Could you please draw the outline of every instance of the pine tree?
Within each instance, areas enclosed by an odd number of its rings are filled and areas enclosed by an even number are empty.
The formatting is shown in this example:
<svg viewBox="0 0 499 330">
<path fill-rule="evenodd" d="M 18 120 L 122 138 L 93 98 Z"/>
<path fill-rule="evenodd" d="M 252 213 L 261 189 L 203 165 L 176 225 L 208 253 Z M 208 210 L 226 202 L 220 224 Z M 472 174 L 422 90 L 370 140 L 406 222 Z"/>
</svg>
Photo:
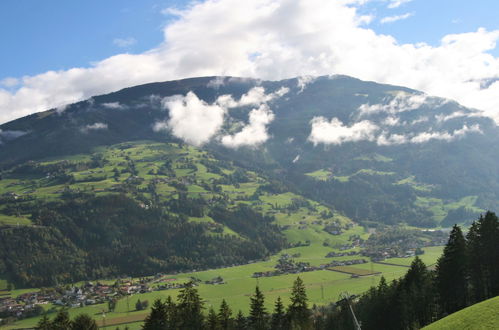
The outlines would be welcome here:
<svg viewBox="0 0 499 330">
<path fill-rule="evenodd" d="M 232 324 L 232 320 L 231 315 L 232 317 L 232 312 L 229 306 L 225 300 L 226 299 L 223 299 L 220 306 L 219 312 L 217 317 L 218 317 L 219 324 L 221 329 L 225 330 L 230 329 Z"/>
<path fill-rule="evenodd" d="M 492 212 L 488 211 L 481 220 L 480 230 L 483 247 L 482 253 L 484 258 L 483 263 L 485 283 L 487 289 L 486 298 L 490 298 L 499 295 L 499 218 Z"/>
<path fill-rule="evenodd" d="M 284 310 L 284 306 L 280 297 L 278 297 L 275 303 L 274 307 L 274 311 L 272 315 L 271 325 L 271 329 L 274 330 L 285 330 L 286 315 Z"/>
<path fill-rule="evenodd" d="M 475 303 L 484 300 L 486 295 L 486 291 L 484 282 L 483 267 L 483 256 L 481 252 L 483 250 L 481 237 L 480 220 L 472 223 L 466 237 L 467 246 L 466 251 L 467 249 L 468 270 L 471 289 L 470 292 L 470 303 Z"/>
<path fill-rule="evenodd" d="M 177 329 L 178 320 L 177 317 L 177 307 L 175 303 L 169 295 L 166 299 L 165 303 L 167 319 L 167 328 L 165 329 L 172 330 Z"/>
<path fill-rule="evenodd" d="M 51 330 L 52 328 L 52 323 L 48 317 L 46 313 L 45 313 L 41 319 L 39 321 L 36 327 L 37 330 Z"/>
<path fill-rule="evenodd" d="M 288 308 L 287 314 L 292 327 L 300 329 L 307 329 L 311 327 L 311 321 L 310 319 L 311 313 L 308 307 L 308 300 L 304 284 L 300 277 L 296 277 L 298 278 L 294 281 L 291 296 L 291 302 Z"/>
<path fill-rule="evenodd" d="M 243 330 L 247 329 L 247 321 L 243 314 L 241 310 L 239 310 L 235 320 L 235 328 L 239 330 Z"/>
<path fill-rule="evenodd" d="M 98 330 L 98 328 L 97 324 L 93 318 L 86 314 L 80 314 L 73 320 L 71 326 L 71 330 Z"/>
<path fill-rule="evenodd" d="M 250 302 L 249 325 L 250 329 L 259 330 L 267 329 L 267 313 L 264 304 L 264 295 L 260 290 L 258 286 L 256 286 L 254 295 L 250 298 Z"/>
<path fill-rule="evenodd" d="M 168 318 L 166 305 L 160 300 L 162 299 L 158 299 L 153 303 L 150 314 L 146 318 L 142 327 L 143 330 L 160 330 L 167 329 L 167 320 Z"/>
<path fill-rule="evenodd" d="M 206 329 L 209 330 L 215 330 L 219 329 L 218 325 L 218 321 L 217 316 L 213 308 L 211 307 L 209 310 L 206 323 Z"/>
<path fill-rule="evenodd" d="M 67 309 L 63 308 L 58 313 L 54 319 L 51 323 L 52 328 L 50 329 L 57 330 L 66 330 L 71 328 L 71 321 L 68 314 Z"/>
<path fill-rule="evenodd" d="M 462 232 L 459 226 L 455 225 L 453 226 L 448 242 L 444 249 L 442 256 L 438 259 L 436 269 L 436 285 L 439 296 L 440 307 L 445 314 L 450 314 L 467 306 L 467 277 L 466 242 Z"/>
<path fill-rule="evenodd" d="M 178 311 L 177 317 L 179 324 L 179 329 L 201 329 L 203 325 L 204 321 L 204 317 L 202 313 L 203 303 L 199 295 L 197 290 L 194 288 L 194 284 L 191 282 L 186 285 L 180 292 L 178 296 L 177 313 Z"/>
</svg>

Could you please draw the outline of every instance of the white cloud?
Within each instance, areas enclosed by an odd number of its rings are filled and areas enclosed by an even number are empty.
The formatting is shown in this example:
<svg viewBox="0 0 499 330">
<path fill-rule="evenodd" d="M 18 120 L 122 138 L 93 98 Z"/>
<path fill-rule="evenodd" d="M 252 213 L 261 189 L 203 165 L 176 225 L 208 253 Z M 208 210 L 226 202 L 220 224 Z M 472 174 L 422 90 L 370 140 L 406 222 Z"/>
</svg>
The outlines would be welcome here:
<svg viewBox="0 0 499 330">
<path fill-rule="evenodd" d="M 297 85 L 300 90 L 299 92 L 303 92 L 307 85 L 315 81 L 316 77 L 310 76 L 311 75 L 308 75 L 304 76 L 299 76 L 297 79 Z"/>
<path fill-rule="evenodd" d="M 389 0 L 388 8 L 393 9 L 397 8 L 404 4 L 411 2 L 413 0 Z"/>
<path fill-rule="evenodd" d="M 404 20 L 414 15 L 413 13 L 405 13 L 405 14 L 389 16 L 385 17 L 380 20 L 380 23 L 383 24 L 392 23 L 397 21 Z"/>
<path fill-rule="evenodd" d="M 446 115 L 442 114 L 434 116 L 438 123 L 439 122 L 443 122 L 456 118 L 469 116 L 471 114 L 466 113 L 462 111 L 456 111 L 456 112 Z"/>
<path fill-rule="evenodd" d="M 122 48 L 126 48 L 134 45 L 138 42 L 137 41 L 136 39 L 132 37 L 127 37 L 129 38 L 116 38 L 113 40 L 113 44 L 117 46 Z"/>
<path fill-rule="evenodd" d="M 416 143 L 423 143 L 427 142 L 431 140 L 441 140 L 449 142 L 454 140 L 458 138 L 464 137 L 466 134 L 471 132 L 482 133 L 481 128 L 476 124 L 470 127 L 464 125 L 461 129 L 453 131 L 452 134 L 446 131 L 442 132 L 424 132 L 417 135 L 411 138 L 409 142 Z"/>
<path fill-rule="evenodd" d="M 383 121 L 383 124 L 387 126 L 396 126 L 400 124 L 400 118 L 392 116 L 388 116 L 390 117 L 386 117 Z"/>
<path fill-rule="evenodd" d="M 327 144 L 334 144 L 338 145 L 347 142 L 353 142 L 365 140 L 370 141 L 375 140 L 375 134 L 379 129 L 379 127 L 367 120 L 355 123 L 351 126 L 346 126 L 338 118 L 333 118 L 329 121 L 323 117 L 314 117 L 311 122 L 311 132 L 308 138 L 315 146 L 320 143 Z"/>
<path fill-rule="evenodd" d="M 208 82 L 207 87 L 211 88 L 218 89 L 225 84 L 225 77 L 217 76 Z"/>
<path fill-rule="evenodd" d="M 100 122 L 95 122 L 97 123 L 87 125 L 81 128 L 80 131 L 84 133 L 87 133 L 92 130 L 106 130 L 108 129 L 108 125 L 104 123 Z"/>
<path fill-rule="evenodd" d="M 233 99 L 232 95 L 222 95 L 218 97 L 216 103 L 221 106 L 225 108 L 233 108 L 245 106 L 258 106 L 265 103 L 269 102 L 284 95 L 289 92 L 289 88 L 283 87 L 276 91 L 267 95 L 264 88 L 259 86 L 251 89 L 245 94 L 237 101 Z"/>
<path fill-rule="evenodd" d="M 118 102 L 111 102 L 107 103 L 101 103 L 102 106 L 109 109 L 124 109 L 122 108 L 126 107 Z"/>
<path fill-rule="evenodd" d="M 12 77 L 9 77 L 5 78 L 0 81 L 0 85 L 4 86 L 8 88 L 11 88 L 16 86 L 20 84 L 20 80 L 16 78 Z"/>
<path fill-rule="evenodd" d="M 419 108 L 425 104 L 432 105 L 443 104 L 444 100 L 439 101 L 434 98 L 432 99 L 428 98 L 428 96 L 424 94 L 410 94 L 403 92 L 399 92 L 395 97 L 391 98 L 388 103 L 369 105 L 371 104 L 362 104 L 358 109 L 360 116 L 367 116 L 372 114 L 381 113 L 385 113 L 393 115 L 402 112 L 414 110 Z"/>
<path fill-rule="evenodd" d="M 77 68 L 61 71 L 50 71 L 39 75 L 20 78 L 21 83 L 15 91 L 0 89 L 0 123 L 29 114 L 138 84 L 196 76 L 242 76 L 274 80 L 306 75 L 347 74 L 361 79 L 411 87 L 430 94 L 457 100 L 466 106 L 484 110 L 486 115 L 499 119 L 499 81 L 483 88 L 479 81 L 499 76 L 499 58 L 490 53 L 499 38 L 499 30 L 489 31 L 482 29 L 472 32 L 444 36 L 437 47 L 426 44 L 400 44 L 391 36 L 378 34 L 364 25 L 365 20 L 357 10 L 363 1 L 335 0 L 258 0 L 250 1 L 228 0 L 208 0 L 201 2 L 194 2 L 185 9 L 176 11 L 178 18 L 164 28 L 164 43 L 142 54 L 122 54 L 110 57 L 85 68 Z M 392 1 L 391 6 L 396 7 L 402 1 Z"/>
<path fill-rule="evenodd" d="M 378 145 L 383 146 L 397 145 L 409 143 L 417 144 L 426 143 L 432 140 L 439 140 L 443 141 L 450 142 L 457 139 L 465 137 L 469 133 L 483 133 L 478 124 L 470 126 L 464 125 L 461 129 L 455 130 L 452 132 L 444 131 L 436 132 L 434 131 L 415 133 L 405 135 L 399 134 L 391 134 L 387 131 L 383 131 L 377 138 L 376 141 Z"/>
<path fill-rule="evenodd" d="M 221 141 L 224 146 L 231 148 L 238 148 L 242 146 L 257 146 L 267 141 L 269 137 L 267 130 L 267 126 L 274 118 L 274 114 L 267 105 L 263 104 L 257 109 L 253 109 L 249 114 L 249 123 L 243 127 L 241 131 L 233 135 L 226 135 L 222 137 Z"/>
<path fill-rule="evenodd" d="M 384 146 L 391 145 L 397 145 L 407 143 L 408 141 L 407 137 L 401 134 L 388 134 L 390 133 L 384 131 L 383 133 L 378 136 L 376 141 L 378 145 Z"/>
<path fill-rule="evenodd" d="M 166 122 L 156 122 L 153 128 L 156 131 L 168 129 L 176 137 L 181 139 L 187 143 L 197 146 L 203 145 L 216 135 L 222 126 L 224 121 L 224 117 L 226 110 L 217 104 L 210 105 L 198 98 L 192 91 L 185 96 L 178 95 L 173 97 L 168 97 L 163 100 L 163 106 L 169 110 L 169 120 Z"/>
</svg>

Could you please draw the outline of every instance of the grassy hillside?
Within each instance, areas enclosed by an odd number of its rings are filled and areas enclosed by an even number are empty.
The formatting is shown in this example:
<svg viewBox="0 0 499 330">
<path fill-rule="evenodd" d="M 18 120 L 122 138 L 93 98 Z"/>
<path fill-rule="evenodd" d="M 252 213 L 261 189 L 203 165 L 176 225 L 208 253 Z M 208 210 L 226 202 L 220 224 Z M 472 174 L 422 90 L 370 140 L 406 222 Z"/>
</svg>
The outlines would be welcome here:
<svg viewBox="0 0 499 330">
<path fill-rule="evenodd" d="M 425 330 L 453 330 L 457 329 L 461 330 L 484 329 L 499 329 L 499 297 L 496 297 L 479 303 L 452 314 L 423 328 Z"/>
</svg>

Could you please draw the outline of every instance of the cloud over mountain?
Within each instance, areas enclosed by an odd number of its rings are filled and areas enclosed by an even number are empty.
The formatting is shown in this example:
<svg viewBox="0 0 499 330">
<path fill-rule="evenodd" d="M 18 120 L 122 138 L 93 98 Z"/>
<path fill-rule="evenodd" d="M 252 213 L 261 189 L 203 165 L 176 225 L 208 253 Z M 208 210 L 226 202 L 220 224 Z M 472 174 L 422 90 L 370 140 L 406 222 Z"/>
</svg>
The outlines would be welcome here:
<svg viewBox="0 0 499 330">
<path fill-rule="evenodd" d="M 249 1 L 227 0 L 208 0 L 194 3 L 184 10 L 174 11 L 178 18 L 164 28 L 164 42 L 155 48 L 141 54 L 122 54 L 110 57 L 87 67 L 48 72 L 19 79 L 20 84 L 12 90 L 0 88 L 0 123 L 25 115 L 137 84 L 195 76 L 218 75 L 246 76 L 267 79 L 277 79 L 308 75 L 345 74 L 368 80 L 411 87 L 435 95 L 457 100 L 466 106 L 484 110 L 487 115 L 499 120 L 499 80 L 499 59 L 489 52 L 496 47 L 499 32 L 482 29 L 472 32 L 446 35 L 438 46 L 423 44 L 400 44 L 391 36 L 377 34 L 369 28 L 370 17 L 360 14 L 358 8 L 366 1 L 348 0 L 261 0 Z M 395 8 L 409 1 L 390 1 L 389 6 Z M 492 81 L 484 85 L 482 81 Z"/>
</svg>

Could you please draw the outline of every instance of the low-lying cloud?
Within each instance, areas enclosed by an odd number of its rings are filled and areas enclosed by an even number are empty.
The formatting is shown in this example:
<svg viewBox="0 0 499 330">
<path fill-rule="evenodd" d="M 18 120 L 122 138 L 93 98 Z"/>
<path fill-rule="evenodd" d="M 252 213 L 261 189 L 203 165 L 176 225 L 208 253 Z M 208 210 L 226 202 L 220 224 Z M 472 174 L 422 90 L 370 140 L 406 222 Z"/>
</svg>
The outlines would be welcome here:
<svg viewBox="0 0 499 330">
<path fill-rule="evenodd" d="M 172 135 L 194 146 L 200 146 L 208 142 L 218 133 L 224 122 L 224 117 L 226 113 L 225 109 L 217 104 L 208 104 L 196 96 L 193 92 L 189 92 L 186 96 L 179 95 L 163 99 L 163 105 L 169 112 L 169 120 L 165 122 L 156 122 L 153 128 L 155 131 L 170 130 Z"/>
<path fill-rule="evenodd" d="M 81 128 L 80 131 L 84 133 L 88 133 L 89 131 L 106 130 L 108 129 L 108 125 L 105 123 L 99 122 L 95 122 L 97 123 L 89 124 Z"/>
<path fill-rule="evenodd" d="M 231 148 L 238 148 L 242 146 L 257 146 L 267 141 L 269 137 L 267 130 L 267 126 L 274 118 L 274 114 L 267 105 L 263 104 L 257 109 L 253 109 L 249 114 L 249 123 L 242 128 L 239 132 L 233 135 L 226 135 L 222 137 L 221 142 L 224 146 Z"/>
<path fill-rule="evenodd" d="M 345 125 L 337 118 L 333 118 L 329 121 L 323 117 L 314 117 L 311 122 L 311 132 L 308 138 L 309 141 L 316 145 L 320 143 L 327 144 L 332 144 L 339 145 L 345 142 L 355 142 L 364 140 L 371 141 L 376 138 L 375 133 L 379 130 L 378 126 L 367 120 L 355 123 L 350 126 Z"/>
</svg>

